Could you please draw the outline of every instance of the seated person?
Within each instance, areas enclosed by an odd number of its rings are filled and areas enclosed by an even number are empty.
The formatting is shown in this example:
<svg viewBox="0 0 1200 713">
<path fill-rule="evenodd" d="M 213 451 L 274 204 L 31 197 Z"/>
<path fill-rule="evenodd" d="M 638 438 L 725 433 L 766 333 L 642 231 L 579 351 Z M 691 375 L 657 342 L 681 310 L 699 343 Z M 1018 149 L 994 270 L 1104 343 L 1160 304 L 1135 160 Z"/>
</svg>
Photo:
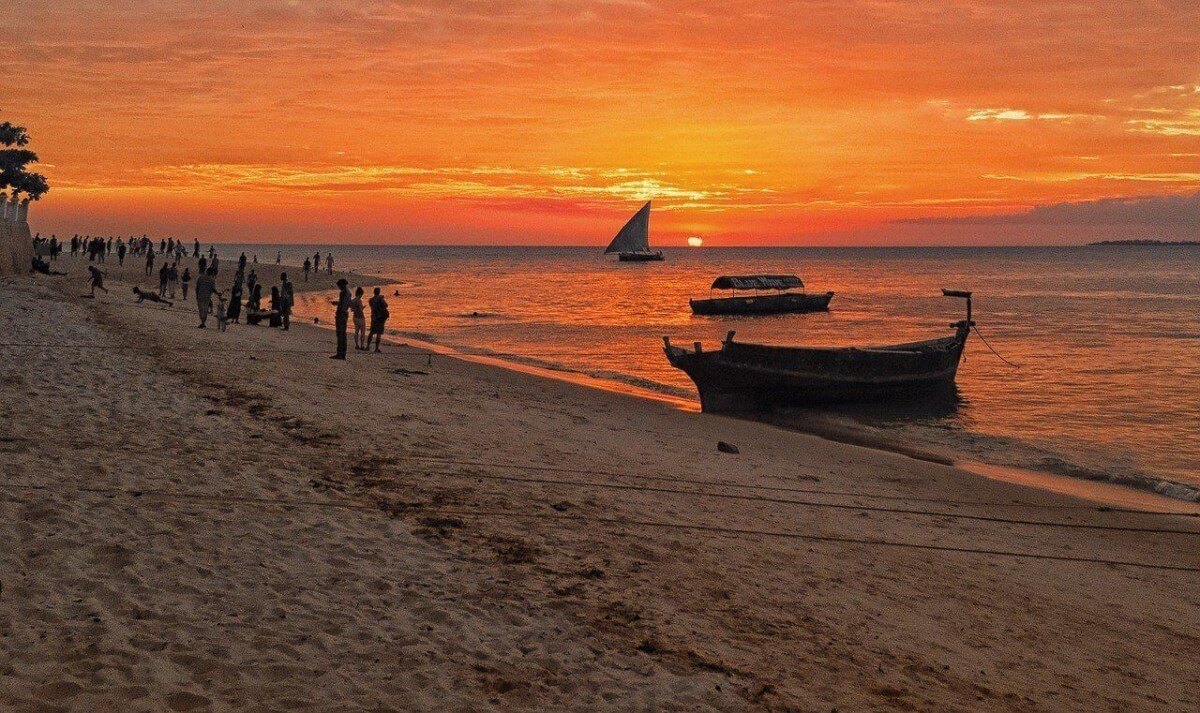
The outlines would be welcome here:
<svg viewBox="0 0 1200 713">
<path fill-rule="evenodd" d="M 32 265 L 31 270 L 38 273 L 55 276 L 65 276 L 69 273 L 59 271 L 51 270 L 49 263 L 36 256 L 32 258 Z"/>
</svg>

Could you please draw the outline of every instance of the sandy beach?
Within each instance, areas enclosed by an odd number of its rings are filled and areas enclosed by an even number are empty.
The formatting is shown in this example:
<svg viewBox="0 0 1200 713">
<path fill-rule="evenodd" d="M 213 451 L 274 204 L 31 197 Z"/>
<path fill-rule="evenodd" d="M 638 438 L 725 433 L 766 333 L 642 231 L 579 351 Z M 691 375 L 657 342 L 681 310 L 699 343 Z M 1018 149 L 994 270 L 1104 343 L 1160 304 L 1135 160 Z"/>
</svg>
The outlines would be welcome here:
<svg viewBox="0 0 1200 713">
<path fill-rule="evenodd" d="M 750 422 L 684 411 L 664 403 L 393 345 L 379 355 L 352 351 L 348 362 L 331 361 L 332 335 L 320 327 L 196 329 L 194 304 L 136 305 L 129 286 L 155 283 L 135 260 L 119 271 L 110 256 L 110 294 L 82 300 L 85 260 L 62 258 L 72 276 L 0 279 L 0 542 L 0 708 L 23 711 L 296 710 L 1054 710 L 1179 711 L 1199 708 L 1200 524 L 1195 518 L 1118 511 L 1068 496 L 979 476 L 953 467 Z M 321 274 L 296 289 L 326 290 L 337 277 Z M 278 266 L 257 265 L 261 281 L 273 285 Z M 236 262 L 222 258 L 221 288 Z M 372 277 L 350 276 L 352 286 L 379 284 Z M 718 452 L 718 440 L 737 445 L 740 454 Z"/>
</svg>

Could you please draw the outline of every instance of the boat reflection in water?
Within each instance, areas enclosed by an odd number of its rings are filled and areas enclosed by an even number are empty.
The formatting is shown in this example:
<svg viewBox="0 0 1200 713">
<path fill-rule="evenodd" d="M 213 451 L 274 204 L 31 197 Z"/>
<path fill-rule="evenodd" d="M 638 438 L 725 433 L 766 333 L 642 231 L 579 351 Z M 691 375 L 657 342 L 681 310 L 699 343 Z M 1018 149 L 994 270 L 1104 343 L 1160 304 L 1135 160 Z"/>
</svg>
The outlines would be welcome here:
<svg viewBox="0 0 1200 713">
<path fill-rule="evenodd" d="M 943 400 L 953 392 L 956 373 L 971 326 L 971 292 L 943 290 L 945 296 L 965 298 L 967 305 L 967 318 L 951 325 L 954 335 L 930 340 L 893 345 L 837 348 L 777 346 L 737 342 L 731 330 L 719 350 L 706 352 L 698 341 L 692 350 L 676 347 L 664 336 L 664 349 L 669 363 L 685 372 L 697 386 L 704 412 L 766 411 L 777 407 L 916 399 L 935 397 Z"/>
</svg>

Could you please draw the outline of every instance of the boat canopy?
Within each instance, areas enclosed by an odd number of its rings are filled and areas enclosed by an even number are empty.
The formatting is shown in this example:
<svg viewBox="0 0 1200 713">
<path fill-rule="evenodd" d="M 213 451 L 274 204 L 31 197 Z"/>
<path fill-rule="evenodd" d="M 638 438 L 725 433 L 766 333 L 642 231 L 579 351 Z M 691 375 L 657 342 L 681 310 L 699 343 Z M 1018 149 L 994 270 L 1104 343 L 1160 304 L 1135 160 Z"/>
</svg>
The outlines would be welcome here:
<svg viewBox="0 0 1200 713">
<path fill-rule="evenodd" d="M 794 275 L 752 275 L 750 276 L 720 276 L 712 284 L 712 289 L 757 290 L 783 290 L 804 287 L 802 280 Z"/>
<path fill-rule="evenodd" d="M 605 251 L 605 254 L 614 253 L 644 253 L 649 252 L 649 243 L 648 239 L 651 202 L 647 201 L 641 209 L 633 215 L 613 239 Z"/>
</svg>

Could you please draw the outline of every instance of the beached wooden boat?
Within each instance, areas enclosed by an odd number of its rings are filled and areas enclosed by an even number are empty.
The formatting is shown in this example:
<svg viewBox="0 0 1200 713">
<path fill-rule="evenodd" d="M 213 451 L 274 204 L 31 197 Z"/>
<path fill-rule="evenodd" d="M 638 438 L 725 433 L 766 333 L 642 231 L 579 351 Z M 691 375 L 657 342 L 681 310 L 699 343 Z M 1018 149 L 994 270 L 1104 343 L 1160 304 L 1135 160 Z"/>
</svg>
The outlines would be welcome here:
<svg viewBox="0 0 1200 713">
<path fill-rule="evenodd" d="M 664 260 L 663 252 L 659 251 L 651 252 L 649 246 L 649 222 L 651 203 L 649 200 L 638 212 L 634 214 L 617 234 L 606 249 L 605 254 L 617 253 L 620 262 L 639 262 L 660 261 Z"/>
<path fill-rule="evenodd" d="M 733 296 L 688 300 L 693 313 L 699 315 L 761 315 L 808 312 L 826 310 L 833 296 L 833 292 L 808 294 L 803 292 L 804 282 L 796 275 L 754 275 L 750 276 L 720 276 L 712 283 L 711 290 L 733 290 Z M 756 294 L 737 296 L 737 290 L 754 290 Z M 775 291 L 775 294 L 757 294 L 761 291 Z M 790 292 L 797 289 L 802 291 Z"/>
<path fill-rule="evenodd" d="M 870 402 L 938 396 L 952 390 L 960 358 L 971 327 L 971 292 L 943 290 L 945 296 L 966 298 L 967 318 L 950 325 L 955 331 L 951 336 L 911 343 L 881 346 L 834 348 L 776 346 L 734 342 L 734 331 L 730 331 L 719 350 L 705 352 L 698 341 L 692 351 L 672 345 L 668 337 L 664 337 L 664 349 L 669 362 L 689 375 L 697 387 L 704 412 L 762 411 L 781 406 L 798 406 L 846 402 Z"/>
</svg>

